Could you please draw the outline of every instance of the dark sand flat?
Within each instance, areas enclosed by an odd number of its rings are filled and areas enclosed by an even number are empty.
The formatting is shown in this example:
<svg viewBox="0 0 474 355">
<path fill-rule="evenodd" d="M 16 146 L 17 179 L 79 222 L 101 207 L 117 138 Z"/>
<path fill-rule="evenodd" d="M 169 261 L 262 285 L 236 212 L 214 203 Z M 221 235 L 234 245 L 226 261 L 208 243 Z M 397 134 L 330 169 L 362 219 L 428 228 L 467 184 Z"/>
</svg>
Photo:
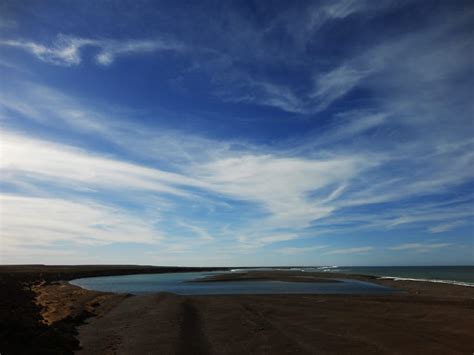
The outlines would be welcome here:
<svg viewBox="0 0 474 355">
<path fill-rule="evenodd" d="M 55 353 L 68 354 L 74 351 L 80 354 L 341 354 L 472 354 L 474 347 L 474 288 L 424 282 L 382 280 L 374 277 L 321 273 L 269 273 L 227 274 L 219 278 L 250 280 L 287 280 L 294 276 L 296 283 L 303 275 L 306 281 L 313 277 L 315 283 L 327 278 L 364 280 L 403 290 L 397 294 L 371 295 L 236 295 L 214 296 L 182 296 L 165 293 L 138 296 L 88 291 L 58 280 L 68 280 L 78 277 L 135 273 L 141 271 L 134 268 L 91 267 L 44 269 L 39 273 L 31 271 L 0 273 L 3 288 L 0 348 L 7 353 Z M 143 272 L 157 272 L 152 269 Z"/>
<path fill-rule="evenodd" d="M 467 287 L 404 281 L 400 285 L 409 285 L 405 294 L 377 296 L 357 295 L 267 295 L 185 296 L 166 294 L 127 297 L 105 314 L 88 320 L 86 325 L 79 327 L 79 339 L 83 348 L 79 354 L 145 354 L 149 353 L 174 354 L 369 354 L 470 354 L 474 348 L 472 333 L 474 326 L 474 290 Z M 230 279 L 261 279 L 257 272 L 246 276 L 231 274 Z M 386 285 L 397 285 L 397 281 L 379 280 Z M 271 273 L 265 272 L 265 279 L 271 279 Z M 281 279 L 281 273 L 276 273 L 274 279 Z M 322 275 L 309 275 L 319 279 Z"/>
<path fill-rule="evenodd" d="M 77 338 L 77 326 L 83 323 L 88 317 L 95 316 L 99 317 L 112 309 L 128 295 L 122 295 L 89 291 L 71 285 L 64 281 L 85 277 L 174 272 L 207 271 L 221 270 L 226 268 L 197 268 L 142 266 L 130 265 L 0 265 L 0 354 L 70 354 L 79 349 L 79 342 Z"/>
<path fill-rule="evenodd" d="M 79 336 L 83 349 L 79 354 L 102 354 L 106 353 L 129 354 L 144 354 L 156 351 L 163 354 L 308 354 L 341 353 L 364 354 L 370 353 L 439 354 L 468 354 L 473 347 L 474 311 L 472 302 L 426 298 L 411 299 L 406 297 L 330 296 L 307 295 L 303 296 L 201 296 L 187 297 L 167 294 L 128 297 L 105 315 L 90 319 L 87 325 L 80 327 Z"/>
<path fill-rule="evenodd" d="M 322 273 L 311 273 L 299 271 L 251 271 L 247 272 L 244 271 L 238 272 L 213 275 L 195 280 L 189 282 L 195 282 L 199 283 L 208 282 L 243 281 L 272 281 L 295 282 L 329 283 L 337 283 L 341 281 Z"/>
</svg>

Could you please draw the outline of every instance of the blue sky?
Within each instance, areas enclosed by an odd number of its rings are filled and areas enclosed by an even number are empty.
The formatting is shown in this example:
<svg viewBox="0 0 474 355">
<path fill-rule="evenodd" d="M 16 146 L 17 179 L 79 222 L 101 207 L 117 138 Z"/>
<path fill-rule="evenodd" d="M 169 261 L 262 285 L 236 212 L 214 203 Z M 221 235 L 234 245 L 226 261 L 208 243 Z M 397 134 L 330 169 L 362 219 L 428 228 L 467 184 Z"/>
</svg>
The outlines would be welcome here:
<svg viewBox="0 0 474 355">
<path fill-rule="evenodd" d="M 0 199 L 1 263 L 123 263 L 169 265 L 381 265 L 474 264 L 473 219 L 474 212 L 473 33 L 474 7 L 470 1 L 265 1 L 5 1 L 0 1 L 0 86 L 1 168 Z"/>
</svg>

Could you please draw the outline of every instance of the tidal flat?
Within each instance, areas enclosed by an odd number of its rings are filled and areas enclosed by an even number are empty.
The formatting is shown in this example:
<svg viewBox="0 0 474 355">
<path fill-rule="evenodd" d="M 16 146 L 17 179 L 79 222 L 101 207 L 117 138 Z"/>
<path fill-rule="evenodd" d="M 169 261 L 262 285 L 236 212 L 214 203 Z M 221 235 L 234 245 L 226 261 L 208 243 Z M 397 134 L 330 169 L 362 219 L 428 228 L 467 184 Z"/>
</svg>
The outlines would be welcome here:
<svg viewBox="0 0 474 355">
<path fill-rule="evenodd" d="M 31 346 L 62 353 L 97 354 L 146 353 L 177 354 L 326 354 L 341 353 L 364 354 L 426 353 L 439 354 L 457 354 L 470 353 L 474 347 L 471 331 L 474 327 L 474 288 L 445 284 L 381 279 L 369 276 L 320 273 L 305 273 L 305 281 L 312 277 L 316 280 L 345 278 L 373 283 L 402 291 L 389 294 L 335 294 L 209 295 L 179 295 L 171 293 L 136 295 L 85 290 L 66 282 L 79 277 L 137 273 L 141 270 L 114 267 L 94 269 L 91 265 L 89 271 L 95 275 L 84 275 L 83 270 L 71 268 L 59 272 L 46 268 L 41 272 L 25 271 L 18 273 L 1 271 L 2 282 L 10 285 L 9 292 L 2 295 L 2 313 L 10 317 L 2 317 L 1 349 L 7 353 L 15 353 L 15 346 L 28 347 L 28 341 L 14 343 L 25 329 L 36 329 Z M 267 272 L 250 271 L 239 273 L 225 273 L 212 278 L 281 280 L 300 279 L 303 275 L 297 272 Z M 6 306 L 15 304 L 17 315 L 22 314 L 21 323 Z"/>
</svg>

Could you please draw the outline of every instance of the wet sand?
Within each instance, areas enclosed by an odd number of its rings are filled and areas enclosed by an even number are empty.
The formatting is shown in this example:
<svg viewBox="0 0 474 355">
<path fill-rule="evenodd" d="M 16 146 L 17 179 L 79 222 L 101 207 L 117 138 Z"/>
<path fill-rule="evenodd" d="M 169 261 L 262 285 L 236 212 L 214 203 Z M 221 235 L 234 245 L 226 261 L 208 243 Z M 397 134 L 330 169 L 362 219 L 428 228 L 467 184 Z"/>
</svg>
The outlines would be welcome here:
<svg viewBox="0 0 474 355">
<path fill-rule="evenodd" d="M 381 296 L 359 295 L 248 295 L 216 296 L 181 296 L 163 293 L 154 295 L 132 296 L 123 299 L 108 311 L 88 320 L 86 325 L 79 327 L 79 339 L 83 348 L 78 354 L 145 354 L 149 353 L 172 354 L 329 354 L 340 353 L 363 354 L 470 354 L 474 348 L 472 333 L 474 326 L 474 289 L 466 287 L 405 281 L 381 280 L 363 276 L 353 276 L 357 279 L 401 287 L 407 293 Z M 304 276 L 305 281 L 312 279 L 317 283 L 334 276 L 320 273 L 276 272 L 250 272 L 239 274 L 213 275 L 210 279 L 233 280 L 292 280 L 298 282 Z M 351 275 L 336 275 L 346 279 Z"/>
<path fill-rule="evenodd" d="M 472 333 L 474 326 L 474 288 L 424 282 L 381 280 L 373 277 L 319 273 L 293 273 L 295 281 L 301 276 L 314 278 L 317 282 L 325 278 L 353 278 L 399 288 L 406 292 L 390 295 L 264 295 L 182 296 L 164 293 L 138 296 L 112 294 L 84 290 L 63 282 L 38 285 L 35 291 L 44 317 L 54 324 L 61 322 L 60 317 L 77 316 L 82 310 L 89 313 L 85 323 L 78 326 L 78 338 L 82 347 L 78 354 L 330 354 L 338 353 L 357 354 L 471 354 L 474 348 Z M 289 279 L 291 274 L 267 273 L 227 274 L 226 279 Z M 57 310 L 70 310 L 62 313 Z"/>
<path fill-rule="evenodd" d="M 201 282 L 215 282 L 238 281 L 273 281 L 296 282 L 328 283 L 336 283 L 340 281 L 332 277 L 328 277 L 329 275 L 322 273 L 311 273 L 299 271 L 252 271 L 246 272 L 237 272 L 213 275 L 195 280 L 189 282 L 203 283 Z"/>
<path fill-rule="evenodd" d="M 419 298 L 414 300 L 403 297 L 333 296 L 202 296 L 186 297 L 166 294 L 129 297 L 104 316 L 89 319 L 88 324 L 79 328 L 79 338 L 83 347 L 79 354 L 144 354 L 148 353 L 175 354 L 327 354 L 339 353 L 364 354 L 376 353 L 397 354 L 470 354 L 473 347 L 472 332 L 474 325 L 473 305 L 460 300 L 453 301 Z"/>
<path fill-rule="evenodd" d="M 212 275 L 192 282 L 235 281 L 245 281 L 272 280 L 290 282 L 337 282 L 345 279 L 352 280 L 356 280 L 378 284 L 412 295 L 448 298 L 463 298 L 470 299 L 474 298 L 474 287 L 468 287 L 443 283 L 424 282 L 404 280 L 395 280 L 388 278 L 382 278 L 375 276 L 351 274 L 347 274 L 332 272 L 313 272 L 291 271 L 252 271 L 248 272 L 237 272 Z"/>
</svg>

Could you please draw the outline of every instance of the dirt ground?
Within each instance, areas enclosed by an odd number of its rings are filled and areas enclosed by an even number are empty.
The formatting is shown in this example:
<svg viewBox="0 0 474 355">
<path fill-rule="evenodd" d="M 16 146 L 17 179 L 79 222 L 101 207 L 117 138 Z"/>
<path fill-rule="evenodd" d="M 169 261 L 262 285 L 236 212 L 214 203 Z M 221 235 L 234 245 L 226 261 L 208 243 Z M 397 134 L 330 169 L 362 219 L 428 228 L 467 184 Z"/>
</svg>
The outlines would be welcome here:
<svg viewBox="0 0 474 355">
<path fill-rule="evenodd" d="M 145 354 L 149 353 L 172 354 L 332 354 L 336 353 L 369 354 L 470 354 L 474 348 L 472 333 L 474 326 L 474 288 L 421 282 L 381 280 L 363 276 L 352 276 L 361 280 L 371 280 L 388 286 L 402 288 L 406 293 L 390 295 L 265 295 L 181 296 L 165 293 L 124 298 L 99 316 L 88 319 L 87 324 L 79 327 L 79 339 L 83 348 L 79 354 Z M 308 274 L 277 272 L 252 272 L 240 274 L 228 274 L 212 277 L 233 280 L 282 280 L 300 282 L 303 276 L 305 281 L 321 282 L 328 274 Z"/>
</svg>

